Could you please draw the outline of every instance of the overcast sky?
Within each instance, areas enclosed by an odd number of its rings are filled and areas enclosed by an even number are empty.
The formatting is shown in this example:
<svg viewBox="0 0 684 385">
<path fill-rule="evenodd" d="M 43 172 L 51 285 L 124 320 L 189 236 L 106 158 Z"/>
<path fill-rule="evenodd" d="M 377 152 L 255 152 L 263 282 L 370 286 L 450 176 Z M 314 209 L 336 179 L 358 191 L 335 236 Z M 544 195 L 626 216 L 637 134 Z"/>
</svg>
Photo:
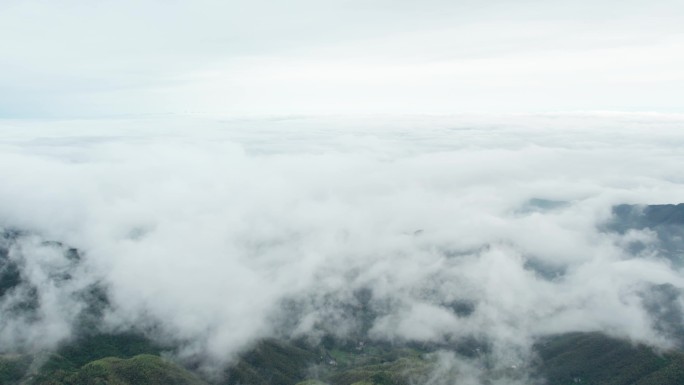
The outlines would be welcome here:
<svg viewBox="0 0 684 385">
<path fill-rule="evenodd" d="M 357 322 L 346 312 L 359 290 L 370 290 L 379 315 L 368 334 L 374 340 L 436 342 L 487 336 L 502 368 L 524 359 L 538 336 L 574 331 L 599 331 L 662 347 L 672 340 L 658 329 L 644 302 L 656 285 L 670 285 L 684 310 L 683 270 L 658 254 L 655 234 L 644 230 L 612 235 L 598 230 L 616 203 L 679 203 L 684 195 L 684 105 L 684 1 L 632 1 L 260 0 L 244 1 L 192 0 L 0 0 L 0 228 L 25 228 L 30 234 L 15 245 L 8 256 L 24 268 L 24 289 L 0 299 L 0 314 L 5 314 L 35 289 L 41 298 L 39 318 L 31 323 L 21 314 L 0 318 L 0 349 L 26 345 L 41 350 L 69 337 L 83 305 L 78 293 L 94 284 L 106 286 L 111 303 L 103 327 L 149 326 L 178 341 L 187 355 L 200 354 L 223 363 L 261 338 L 329 331 L 350 336 Z M 47 238 L 78 248 L 85 256 L 68 283 L 54 282 L 72 263 L 43 242 Z M 555 267 L 564 273 L 550 279 L 529 269 L 529 262 Z M 473 314 L 464 318 L 449 310 L 455 300 L 475 304 Z M 539 198 L 561 205 L 547 210 L 529 209 Z M 637 239 L 649 247 L 635 255 L 625 246 Z"/>
<path fill-rule="evenodd" d="M 684 112 L 681 106 L 684 77 L 684 2 L 673 0 L 651 1 L 545 1 L 347 0 L 233 1 L 121 0 L 117 1 L 55 0 L 51 1 L 1 0 L 0 5 L 0 117 L 89 117 L 188 112 L 245 116 L 305 114 L 516 112 L 598 110 Z"/>
</svg>

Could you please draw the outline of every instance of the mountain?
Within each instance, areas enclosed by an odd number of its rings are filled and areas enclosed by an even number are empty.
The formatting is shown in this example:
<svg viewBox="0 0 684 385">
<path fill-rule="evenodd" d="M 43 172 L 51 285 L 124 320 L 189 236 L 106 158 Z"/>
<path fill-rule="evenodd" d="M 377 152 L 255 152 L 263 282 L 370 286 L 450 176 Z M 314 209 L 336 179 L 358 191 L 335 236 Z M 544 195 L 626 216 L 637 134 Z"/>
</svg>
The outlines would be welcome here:
<svg viewBox="0 0 684 385">
<path fill-rule="evenodd" d="M 680 351 L 660 352 L 643 345 L 636 345 L 629 342 L 608 337 L 599 333 L 571 333 L 547 338 L 537 344 L 536 349 L 540 358 L 538 368 L 539 374 L 551 384 L 558 385 L 582 384 L 611 385 L 669 385 L 682 384 L 684 380 L 684 353 Z"/>
<path fill-rule="evenodd" d="M 630 205 L 624 204 L 613 207 L 613 218 L 606 225 L 607 230 L 624 234 L 631 230 L 652 231 L 658 241 L 654 248 L 641 241 L 634 241 L 630 246 L 630 251 L 634 253 L 645 252 L 656 252 L 670 259 L 679 266 L 684 266 L 684 202 L 676 205 L 672 204 L 658 205 Z"/>
<path fill-rule="evenodd" d="M 427 382 L 435 364 L 429 349 L 423 350 L 408 346 L 368 345 L 359 350 L 347 344 L 341 344 L 330 350 L 317 346 L 307 346 L 295 341 L 264 340 L 245 354 L 217 380 L 203 379 L 179 365 L 153 354 L 126 355 L 121 349 L 115 356 L 109 356 L 113 346 L 102 342 L 106 340 L 133 341 L 130 337 L 108 335 L 80 341 L 64 348 L 50 357 L 37 373 L 27 373 L 31 365 L 31 360 L 39 357 L 5 355 L 0 357 L 0 384 L 55 385 L 107 384 L 114 385 L 203 385 L 214 384 L 223 385 L 246 384 L 307 385 L 319 384 L 342 385 L 405 385 Z M 608 337 L 599 333 L 571 333 L 542 339 L 534 346 L 538 359 L 533 369 L 537 383 L 546 378 L 548 384 L 567 385 L 580 383 L 598 385 L 678 385 L 684 378 L 684 353 L 679 351 L 659 352 L 646 346 Z M 78 366 L 83 359 L 92 359 L 86 363 Z M 143 342 L 136 338 L 134 344 Z M 457 384 L 459 378 L 452 378 Z"/>
<path fill-rule="evenodd" d="M 506 383 L 510 379 L 516 383 L 562 385 L 578 384 L 601 385 L 672 385 L 684 383 L 684 350 L 678 347 L 663 352 L 645 345 L 619 339 L 595 332 L 576 332 L 540 337 L 533 346 L 530 362 L 523 367 L 511 366 L 503 369 L 491 363 L 486 336 L 479 340 L 462 340 L 431 344 L 419 344 L 396 341 L 378 341 L 361 334 L 346 339 L 327 335 L 314 339 L 265 339 L 255 342 L 226 368 L 210 373 L 201 363 L 176 358 L 173 343 L 153 340 L 142 330 L 109 333 L 100 331 L 97 326 L 110 304 L 105 286 L 76 287 L 72 293 L 86 304 L 74 318 L 76 337 L 66 341 L 53 351 L 11 350 L 0 345 L 0 384 L 5 385 L 247 385 L 398 385 L 458 383 L 469 370 L 474 371 L 466 382 L 491 385 Z M 599 227 L 604 232 L 624 235 L 632 231 L 649 232 L 655 242 L 635 241 L 627 247 L 636 256 L 654 253 L 679 265 L 683 262 L 684 238 L 684 204 L 643 206 L 619 205 L 614 207 L 612 219 Z M 15 241 L 30 234 L 15 230 L 5 230 L 0 237 L 0 298 L 4 315 L 19 315 L 26 321 L 25 328 L 31 328 L 31 320 L 38 318 L 36 302 L 41 300 L 24 280 L 23 264 L 10 254 Z M 669 284 L 651 286 L 643 303 L 654 319 L 656 329 L 674 339 L 676 346 L 684 346 L 684 323 L 680 290 Z M 62 257 L 63 269 L 49 279 L 56 285 L 67 285 L 71 280 L 70 270 L 79 266 L 82 257 L 79 251 L 57 242 L 42 242 L 45 246 Z M 363 321 L 365 332 L 373 322 L 374 312 L 364 306 L 349 309 L 350 314 Z M 443 357 L 455 357 L 467 366 L 443 369 Z M 545 209 L 563 207 L 542 202 Z M 459 315 L 468 316 L 468 311 L 459 308 Z"/>
<path fill-rule="evenodd" d="M 158 356 L 143 354 L 126 359 L 115 357 L 109 357 L 92 361 L 75 370 L 57 370 L 53 371 L 45 370 L 29 379 L 28 384 L 39 385 L 135 385 L 207 385 L 198 376 L 175 364 Z"/>
</svg>

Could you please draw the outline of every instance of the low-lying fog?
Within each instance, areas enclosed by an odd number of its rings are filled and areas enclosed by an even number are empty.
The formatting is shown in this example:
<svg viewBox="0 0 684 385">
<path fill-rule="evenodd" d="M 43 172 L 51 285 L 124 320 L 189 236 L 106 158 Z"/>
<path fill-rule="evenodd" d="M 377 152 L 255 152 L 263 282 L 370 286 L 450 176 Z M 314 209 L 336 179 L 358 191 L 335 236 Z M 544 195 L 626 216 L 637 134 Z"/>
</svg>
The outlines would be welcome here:
<svg viewBox="0 0 684 385">
<path fill-rule="evenodd" d="M 490 340 L 493 354 L 504 367 L 524 363 L 535 337 L 571 331 L 600 331 L 661 347 L 672 345 L 666 330 L 657 327 L 647 305 L 652 286 L 668 284 L 680 291 L 684 289 L 682 266 L 649 247 L 634 251 L 627 246 L 637 239 L 647 245 L 657 239 L 652 231 L 603 232 L 614 204 L 678 203 L 684 201 L 684 115 L 602 114 L 423 117 L 304 118 L 244 120 L 198 117 L 64 121 L 0 121 L 0 227 L 27 232 L 9 248 L 8 258 L 20 264 L 24 285 L 37 288 L 38 311 L 30 316 L 13 310 L 29 289 L 5 293 L 0 304 L 0 344 L 3 350 L 48 348 L 71 336 L 84 304 L 83 290 L 96 284 L 106 288 L 110 303 L 101 326 L 104 330 L 123 330 L 135 325 L 182 346 L 179 355 L 200 355 L 213 362 L 227 362 L 259 338 L 301 336 L 315 338 L 325 333 L 395 342 L 454 342 L 467 337 Z M 79 249 L 81 262 L 68 258 L 46 239 Z"/>
</svg>

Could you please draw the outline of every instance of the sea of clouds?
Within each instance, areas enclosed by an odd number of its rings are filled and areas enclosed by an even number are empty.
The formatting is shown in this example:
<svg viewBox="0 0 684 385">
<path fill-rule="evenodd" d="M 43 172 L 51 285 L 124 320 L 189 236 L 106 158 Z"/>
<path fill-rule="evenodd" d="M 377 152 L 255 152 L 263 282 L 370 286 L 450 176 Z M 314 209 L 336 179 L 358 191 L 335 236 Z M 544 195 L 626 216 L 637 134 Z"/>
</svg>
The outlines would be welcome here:
<svg viewBox="0 0 684 385">
<path fill-rule="evenodd" d="M 572 331 L 598 331 L 664 348 L 672 345 L 670 337 L 657 327 L 644 302 L 651 286 L 666 284 L 683 291 L 684 277 L 681 267 L 656 253 L 634 255 L 624 246 L 632 240 L 655 241 L 649 230 L 620 234 L 601 231 L 615 204 L 679 203 L 684 200 L 684 115 L 580 113 L 533 115 L 286 118 L 240 120 L 205 116 L 160 116 L 143 118 L 60 121 L 0 121 L 0 227 L 29 232 L 10 248 L 9 257 L 21 265 L 24 282 L 37 290 L 39 309 L 30 318 L 9 311 L 26 290 L 17 289 L 1 298 L 0 345 L 5 350 L 49 348 L 71 337 L 80 312 L 86 307 L 81 292 L 94 284 L 105 288 L 110 304 L 100 325 L 105 330 L 125 330 L 132 327 L 154 330 L 154 336 L 179 343 L 178 355 L 226 363 L 261 338 L 303 336 L 316 338 L 324 333 L 395 342 L 455 343 L 468 337 L 487 341 L 500 367 L 524 366 L 537 337 Z M 79 264 L 43 240 L 59 241 L 82 252 Z M 67 271 L 69 280 L 54 278 Z M 373 315 L 364 321 L 361 313 Z"/>
</svg>

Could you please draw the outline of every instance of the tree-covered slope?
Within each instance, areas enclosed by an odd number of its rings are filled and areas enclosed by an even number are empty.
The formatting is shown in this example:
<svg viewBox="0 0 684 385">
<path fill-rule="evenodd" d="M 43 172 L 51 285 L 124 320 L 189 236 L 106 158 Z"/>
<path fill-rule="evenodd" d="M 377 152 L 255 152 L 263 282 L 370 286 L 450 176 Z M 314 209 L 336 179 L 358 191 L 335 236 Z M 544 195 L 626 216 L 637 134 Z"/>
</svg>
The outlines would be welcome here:
<svg viewBox="0 0 684 385">
<path fill-rule="evenodd" d="M 158 356 L 152 355 L 139 355 L 128 359 L 111 357 L 93 361 L 74 371 L 57 370 L 40 374 L 30 381 L 30 385 L 203 385 L 207 384 L 196 375 Z"/>
<path fill-rule="evenodd" d="M 28 355 L 12 354 L 4 354 L 0 356 L 0 384 L 12 384 L 19 383 L 29 370 L 30 365 L 32 361 L 32 357 Z"/>
<path fill-rule="evenodd" d="M 599 333 L 573 333 L 546 339 L 537 345 L 537 350 L 541 360 L 539 367 L 540 372 L 549 384 L 558 385 L 583 384 L 596 385 L 679 385 L 684 383 L 684 354 L 678 351 L 658 352 L 647 346 L 633 344 L 627 341 L 610 338 Z"/>
<path fill-rule="evenodd" d="M 403 385 L 423 383 L 430 376 L 435 364 L 430 353 L 435 349 L 421 349 L 370 343 L 362 347 L 341 343 L 330 348 L 276 340 L 263 341 L 244 354 L 220 378 L 202 379 L 201 375 L 157 355 L 158 348 L 141 337 L 100 335 L 89 340 L 81 339 L 45 357 L 22 355 L 0 355 L 0 384 L 7 385 L 144 385 L 148 384 L 203 385 L 271 384 L 286 385 L 306 384 L 353 385 Z M 684 383 L 684 353 L 680 351 L 659 352 L 652 348 L 609 337 L 599 333 L 571 333 L 542 339 L 534 346 L 538 360 L 531 377 L 555 385 L 585 384 L 594 385 L 675 385 Z M 458 384 L 458 373 L 451 373 L 453 382 Z M 146 350 L 153 354 L 136 354 Z"/>
</svg>

